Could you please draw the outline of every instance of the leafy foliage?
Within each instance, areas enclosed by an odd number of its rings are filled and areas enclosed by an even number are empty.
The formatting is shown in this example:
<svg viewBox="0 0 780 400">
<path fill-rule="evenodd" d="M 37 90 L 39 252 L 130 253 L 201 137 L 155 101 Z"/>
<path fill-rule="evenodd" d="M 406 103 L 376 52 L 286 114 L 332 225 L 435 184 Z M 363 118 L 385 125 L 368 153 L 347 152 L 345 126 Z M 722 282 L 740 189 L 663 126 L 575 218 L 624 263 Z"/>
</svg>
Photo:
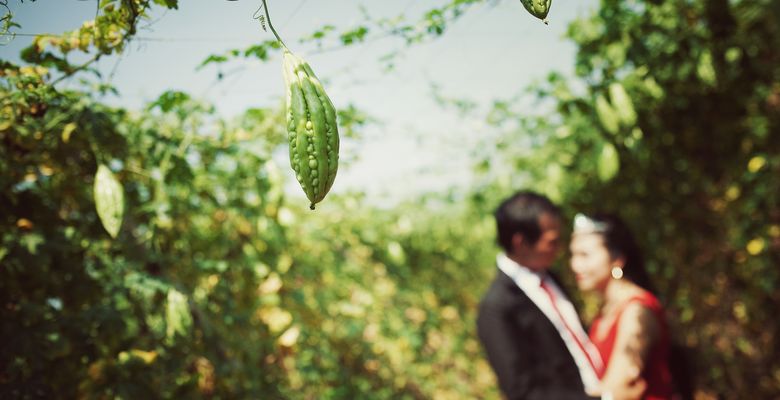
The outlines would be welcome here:
<svg viewBox="0 0 780 400">
<path fill-rule="evenodd" d="M 265 325 L 251 314 L 261 306 L 253 292 L 268 272 L 259 263 L 274 264 L 283 241 L 272 214 L 280 197 L 279 183 L 270 183 L 270 147 L 263 147 L 263 135 L 209 123 L 210 109 L 180 96 L 163 95 L 157 102 L 165 112 L 136 115 L 98 105 L 81 93 L 57 93 L 38 80 L 46 110 L 34 114 L 17 102 L 11 108 L 22 112 L 3 128 L 3 211 L 2 260 L 3 334 L 9 338 L 0 358 L 4 361 L 3 397 L 65 396 L 175 397 L 214 392 L 229 397 L 244 397 L 251 393 L 277 393 L 273 378 L 279 374 L 263 363 L 264 355 L 273 351 Z M 92 198 L 92 184 L 100 158 L 116 169 L 126 197 L 125 222 L 116 240 L 111 240 L 100 224 Z M 9 84 L 37 78 L 21 72 L 6 69 Z M 258 366 L 234 372 L 237 360 Z M 258 222 L 269 224 L 269 232 L 256 236 Z M 236 345 L 242 338 L 256 342 L 242 347 Z M 256 245 L 268 248 L 258 259 Z"/>
<path fill-rule="evenodd" d="M 104 55 L 114 54 L 122 52 L 127 42 L 135 35 L 137 27 L 140 21 L 148 18 L 147 12 L 155 4 L 163 5 L 171 10 L 177 8 L 178 0 L 101 0 L 98 4 L 97 14 L 94 20 L 86 21 L 79 29 L 59 35 L 42 35 L 36 36 L 31 46 L 23 50 L 21 54 L 23 60 L 30 63 L 55 69 L 62 73 L 61 80 L 83 70 L 89 69 L 90 65 Z M 94 52 L 93 57 L 79 65 L 73 65 L 68 59 L 68 55 L 76 51 L 80 51 L 85 53 Z"/>
<path fill-rule="evenodd" d="M 485 261 L 487 244 L 469 240 L 475 233 L 487 239 L 491 227 L 482 223 L 479 231 L 464 231 L 461 221 L 477 217 L 466 213 L 431 230 L 436 217 L 410 205 L 378 218 L 357 196 L 345 196 L 331 212 L 311 213 L 303 207 L 292 209 L 285 199 L 283 174 L 270 156 L 283 141 L 282 111 L 252 110 L 235 122 L 218 121 L 208 107 L 179 92 L 165 92 L 140 115 L 101 106 L 82 93 L 55 93 L 31 70 L 5 69 L 7 83 L 36 80 L 47 108 L 43 113 L 21 115 L 3 127 L 3 207 L 2 332 L 10 339 L 0 358 L 7 361 L 1 388 L 4 397 L 188 397 L 353 398 L 371 392 L 375 398 L 421 398 L 491 392 L 492 378 L 485 362 L 478 362 L 480 350 L 471 332 L 474 303 L 486 270 L 462 270 L 462 265 Z M 92 200 L 92 184 L 100 159 L 113 166 L 126 194 L 126 219 L 115 241 L 103 230 Z M 468 278 L 462 285 L 430 285 L 443 276 Z M 480 376 L 481 386 L 458 377 L 462 376 Z M 37 92 L 8 89 L 12 96 Z"/>
<path fill-rule="evenodd" d="M 362 10 L 363 22 L 338 32 L 336 27 L 332 25 L 326 25 L 316 29 L 310 34 L 300 39 L 301 42 L 314 42 L 320 50 L 326 42 L 333 46 L 350 46 L 385 37 L 396 37 L 402 39 L 406 45 L 416 44 L 442 35 L 450 24 L 457 20 L 471 7 L 476 4 L 494 2 L 498 0 L 449 0 L 442 5 L 431 9 L 424 13 L 420 20 L 415 22 L 409 22 L 403 14 L 390 18 L 374 18 L 367 10 Z M 277 50 L 281 47 L 275 41 L 269 40 L 242 50 L 238 49 L 229 50 L 225 55 L 211 55 L 201 63 L 201 67 L 208 64 L 221 64 L 244 58 L 256 58 L 264 61 L 268 59 L 269 51 Z M 383 57 L 384 62 L 391 68 L 397 52 L 393 52 Z M 335 40 L 331 36 L 338 36 Z"/>
</svg>

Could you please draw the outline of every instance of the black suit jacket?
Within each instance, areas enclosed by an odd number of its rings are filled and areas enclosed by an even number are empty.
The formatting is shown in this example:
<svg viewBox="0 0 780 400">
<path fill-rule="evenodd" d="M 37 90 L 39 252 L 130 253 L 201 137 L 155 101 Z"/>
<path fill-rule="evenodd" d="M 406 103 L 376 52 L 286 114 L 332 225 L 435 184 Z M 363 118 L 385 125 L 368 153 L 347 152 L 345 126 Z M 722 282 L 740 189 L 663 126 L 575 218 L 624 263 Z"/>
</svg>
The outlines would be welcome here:
<svg viewBox="0 0 780 400">
<path fill-rule="evenodd" d="M 592 399 L 585 394 L 581 378 L 576 364 L 555 327 L 544 314 L 516 284 L 509 276 L 498 269 L 498 273 L 480 304 L 477 322 L 478 336 L 486 352 L 488 360 L 497 376 L 500 389 L 510 400 L 521 399 L 572 400 Z"/>
</svg>

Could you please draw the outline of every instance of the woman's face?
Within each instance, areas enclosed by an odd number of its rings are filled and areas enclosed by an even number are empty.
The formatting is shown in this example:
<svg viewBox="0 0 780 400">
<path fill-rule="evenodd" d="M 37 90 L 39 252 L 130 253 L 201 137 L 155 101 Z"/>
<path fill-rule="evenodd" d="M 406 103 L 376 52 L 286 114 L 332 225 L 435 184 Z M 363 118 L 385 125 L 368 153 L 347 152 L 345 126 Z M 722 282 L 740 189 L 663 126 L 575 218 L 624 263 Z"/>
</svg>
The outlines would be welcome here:
<svg viewBox="0 0 780 400">
<path fill-rule="evenodd" d="M 570 245 L 571 257 L 570 266 L 575 275 L 576 281 L 580 290 L 587 291 L 604 291 L 608 282 L 611 278 L 611 269 L 615 263 L 604 244 L 603 237 L 597 233 L 582 233 L 573 235 Z"/>
</svg>

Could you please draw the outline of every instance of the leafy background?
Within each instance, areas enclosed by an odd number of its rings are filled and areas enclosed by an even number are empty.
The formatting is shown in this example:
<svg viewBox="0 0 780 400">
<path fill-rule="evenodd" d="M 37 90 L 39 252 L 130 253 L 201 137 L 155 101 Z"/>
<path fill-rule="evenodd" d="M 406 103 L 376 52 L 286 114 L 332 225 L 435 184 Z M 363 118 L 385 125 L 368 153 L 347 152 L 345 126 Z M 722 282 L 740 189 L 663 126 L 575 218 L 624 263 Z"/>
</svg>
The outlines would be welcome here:
<svg viewBox="0 0 780 400">
<path fill-rule="evenodd" d="M 0 398 L 500 398 L 473 331 L 476 305 L 492 275 L 494 228 L 490 214 L 499 200 L 524 186 L 539 190 L 564 205 L 566 215 L 601 208 L 619 210 L 638 234 L 680 346 L 687 355 L 687 370 L 696 399 L 775 398 L 780 395 L 777 307 L 780 257 L 780 52 L 780 3 L 771 0 L 603 1 L 592 15 L 572 22 L 566 36 L 578 47 L 574 78 L 553 72 L 512 99 L 497 99 L 485 119 L 494 130 L 473 153 L 473 167 L 480 178 L 472 188 L 423 195 L 380 208 L 358 191 L 329 193 L 327 211 L 310 212 L 289 197 L 288 167 L 273 157 L 284 146 L 283 109 L 250 109 L 231 119 L 218 115 L 213 105 L 178 90 L 166 91 L 139 111 L 104 104 L 100 95 L 113 88 L 90 81 L 64 89 L 59 83 L 90 75 L 94 60 L 123 51 L 151 9 L 178 7 L 175 0 L 103 0 L 97 18 L 64 35 L 38 37 L 22 54 L 22 64 L 0 60 L 0 335 Z M 124 220 L 116 240 L 101 225 L 93 200 L 93 181 L 99 164 L 108 165 L 125 190 Z M 426 38 L 442 35 L 479 0 L 452 0 L 391 31 L 413 45 Z M 342 134 L 357 141 L 368 119 L 357 106 L 339 110 Z M 363 39 L 379 22 L 369 21 L 348 33 L 314 26 L 314 39 L 336 34 L 344 47 Z M 248 55 L 262 59 L 277 49 L 269 42 L 206 61 L 220 63 Z M 588 320 L 598 305 L 594 299 L 578 298 Z M 443 107 L 468 107 L 467 99 L 442 99 Z M 77 64 L 67 55 L 79 49 L 88 55 Z M 18 28 L 6 13 L 4 33 Z"/>
</svg>

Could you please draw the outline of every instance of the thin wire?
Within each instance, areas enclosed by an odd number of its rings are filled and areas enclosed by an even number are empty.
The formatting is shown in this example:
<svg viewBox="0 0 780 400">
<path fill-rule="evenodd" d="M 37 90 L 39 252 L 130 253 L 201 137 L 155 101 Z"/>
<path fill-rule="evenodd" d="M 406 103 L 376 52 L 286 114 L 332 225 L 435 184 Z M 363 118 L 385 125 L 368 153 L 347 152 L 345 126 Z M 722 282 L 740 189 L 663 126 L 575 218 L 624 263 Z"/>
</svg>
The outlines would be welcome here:
<svg viewBox="0 0 780 400">
<path fill-rule="evenodd" d="M 287 19 L 284 23 L 284 25 L 287 25 L 297 14 L 303 6 L 309 0 L 301 0 L 296 8 L 292 13 Z"/>
<path fill-rule="evenodd" d="M 221 86 L 221 91 L 219 94 L 223 96 L 228 93 L 230 89 L 238 83 L 240 79 L 244 74 L 247 70 L 247 68 L 235 69 L 235 73 L 231 74 L 231 80 L 227 82 L 223 82 Z M 210 91 L 212 87 L 211 85 L 208 89 Z"/>
<path fill-rule="evenodd" d="M 226 37 L 222 38 L 216 37 L 171 37 L 167 38 L 163 37 L 134 36 L 133 41 L 162 42 L 235 42 L 247 39 L 245 37 L 239 38 L 232 38 Z M 60 34 L 46 33 L 14 33 L 0 32 L 0 36 L 40 37 L 57 37 L 61 36 Z M 292 20 L 309 0 L 301 0 L 301 1 L 291 15 L 287 19 L 285 24 Z M 342 49 L 346 46 L 336 46 L 311 52 L 314 54 L 327 53 Z M 392 33 L 386 33 L 365 41 L 367 44 L 375 41 L 392 35 Z M 416 0 L 412 0 L 404 7 L 404 14 Z M 358 54 L 361 55 L 365 52 L 365 48 Z"/>
<path fill-rule="evenodd" d="M 412 115 L 409 119 L 411 121 L 419 121 L 420 117 L 426 112 L 423 108 L 418 108 Z M 442 53 L 442 49 L 437 49 L 433 51 L 428 53 L 427 56 L 428 59 L 435 59 L 439 57 Z M 484 17 L 487 13 L 484 8 L 480 8 L 483 12 L 474 19 L 478 20 Z M 472 71 L 478 68 L 479 63 L 473 63 L 470 69 Z M 411 79 L 405 79 L 401 85 L 407 86 L 411 81 Z M 470 77 L 471 72 L 467 75 L 463 75 L 467 80 L 469 75 Z M 457 50 L 462 52 L 464 48 L 460 47 Z M 428 71 L 424 71 L 423 74 L 427 75 Z"/>
<path fill-rule="evenodd" d="M 119 67 L 119 64 L 123 61 L 126 54 L 125 52 L 121 52 L 117 55 L 117 59 L 114 65 L 107 78 L 107 82 L 112 82 Z M 129 45 L 127 49 L 130 49 Z"/>
<path fill-rule="evenodd" d="M 347 73 L 362 64 L 366 60 L 363 56 L 374 43 L 382 39 L 384 39 L 393 35 L 390 31 L 373 37 L 364 41 L 364 45 L 357 55 L 353 56 L 351 62 L 349 63 L 349 67 L 345 68 L 341 71 L 342 73 L 346 72 Z M 346 48 L 346 46 L 334 46 L 329 48 L 319 49 L 310 53 L 311 54 L 317 54 L 328 53 L 337 50 Z M 410 0 L 404 7 L 401 14 L 405 14 L 414 3 L 417 0 Z"/>
<path fill-rule="evenodd" d="M 223 79 L 225 76 L 229 77 L 235 75 L 233 74 L 239 73 L 247 69 L 247 66 L 243 65 L 237 67 L 225 72 L 222 77 L 219 77 L 211 82 L 208 86 L 204 89 L 199 97 L 203 98 L 207 98 L 207 97 L 216 86 L 224 83 Z"/>
<path fill-rule="evenodd" d="M 219 37 L 190 37 L 170 38 L 150 37 L 136 36 L 132 39 L 136 41 L 161 42 L 206 42 L 210 41 L 219 42 L 234 42 L 242 40 L 246 40 L 246 37 L 239 38 Z M 10 36 L 33 37 L 59 37 L 59 34 L 43 33 L 0 33 L 0 36 Z"/>
</svg>

